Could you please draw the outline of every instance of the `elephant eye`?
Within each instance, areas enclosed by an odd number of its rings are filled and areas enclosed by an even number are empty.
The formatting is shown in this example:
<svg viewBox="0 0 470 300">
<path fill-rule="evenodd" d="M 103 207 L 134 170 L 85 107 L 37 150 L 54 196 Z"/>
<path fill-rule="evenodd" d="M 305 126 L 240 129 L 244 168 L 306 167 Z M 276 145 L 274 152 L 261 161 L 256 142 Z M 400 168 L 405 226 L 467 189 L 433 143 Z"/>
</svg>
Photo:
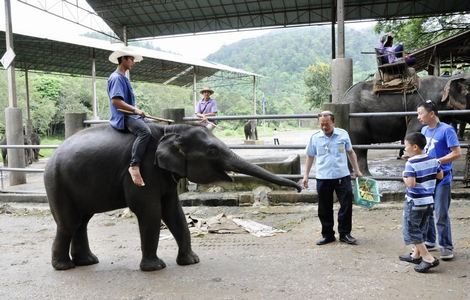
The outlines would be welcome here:
<svg viewBox="0 0 470 300">
<path fill-rule="evenodd" d="M 209 146 L 207 150 L 207 155 L 212 156 L 217 156 L 219 151 L 218 150 L 217 148 L 213 146 Z"/>
</svg>

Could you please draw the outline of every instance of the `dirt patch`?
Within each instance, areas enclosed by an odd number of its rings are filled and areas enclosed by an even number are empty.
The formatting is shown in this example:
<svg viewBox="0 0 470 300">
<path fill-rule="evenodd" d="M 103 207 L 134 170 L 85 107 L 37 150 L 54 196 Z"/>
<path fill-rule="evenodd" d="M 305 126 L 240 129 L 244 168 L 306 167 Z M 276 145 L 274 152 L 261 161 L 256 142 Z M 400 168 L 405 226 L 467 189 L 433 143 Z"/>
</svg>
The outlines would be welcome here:
<svg viewBox="0 0 470 300">
<path fill-rule="evenodd" d="M 339 242 L 319 247 L 314 244 L 320 236 L 320 226 L 315 205 L 266 207 L 194 207 L 184 208 L 187 214 L 201 218 L 207 218 L 221 213 L 254 221 L 288 231 L 271 237 L 259 238 L 248 233 L 192 235 L 193 250 L 202 258 L 199 264 L 183 267 L 176 264 L 177 245 L 173 239 L 160 241 L 158 254 L 167 264 L 167 268 L 161 271 L 146 273 L 139 271 L 140 243 L 136 218 L 131 216 L 122 217 L 122 210 L 97 215 L 90 221 L 89 234 L 91 248 L 100 260 L 100 264 L 63 271 L 54 271 L 50 264 L 50 250 L 55 231 L 55 225 L 46 205 L 26 204 L 5 204 L 1 207 L 0 222 L 0 247 L 2 254 L 0 262 L 0 299 L 51 298 L 82 299 L 108 298 L 113 299 L 182 299 L 198 297 L 209 299 L 296 299 L 303 298 L 366 299 L 379 298 L 468 299 L 470 282 L 470 218 L 470 201 L 453 201 L 451 209 L 456 258 L 452 261 L 443 263 L 429 274 L 417 274 L 412 265 L 398 261 L 398 255 L 407 252 L 401 236 L 401 204 L 381 204 L 370 210 L 354 206 L 352 234 L 360 241 L 358 246 L 350 246 Z M 161 233 L 168 236 L 168 230 Z"/>
</svg>

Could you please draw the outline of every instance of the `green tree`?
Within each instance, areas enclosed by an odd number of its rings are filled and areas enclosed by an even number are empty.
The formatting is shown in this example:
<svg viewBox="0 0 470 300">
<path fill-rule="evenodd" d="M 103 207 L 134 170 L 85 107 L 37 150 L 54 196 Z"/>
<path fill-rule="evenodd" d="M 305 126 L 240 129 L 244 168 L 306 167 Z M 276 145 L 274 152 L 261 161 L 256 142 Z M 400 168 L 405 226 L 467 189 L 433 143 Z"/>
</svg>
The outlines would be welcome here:
<svg viewBox="0 0 470 300">
<path fill-rule="evenodd" d="M 45 75 L 43 76 L 37 77 L 34 82 L 35 89 L 38 94 L 41 98 L 46 98 L 51 100 L 52 101 L 57 101 L 60 95 L 62 89 L 62 85 L 63 81 L 62 80 L 55 77 Z"/>
<path fill-rule="evenodd" d="M 51 123 L 57 111 L 56 103 L 46 98 L 37 98 L 36 101 L 32 102 L 31 107 L 31 117 L 34 128 L 42 135 L 51 135 L 52 133 Z"/>
<path fill-rule="evenodd" d="M 394 40 L 399 41 L 403 43 L 406 51 L 413 51 L 430 45 L 443 39 L 469 29 L 470 27 L 470 14 L 459 14 L 457 15 L 452 15 L 435 17 L 392 20 L 379 21 L 376 25 L 374 29 L 376 33 L 394 32 L 395 36 Z"/>
<path fill-rule="evenodd" d="M 310 107 L 309 109 L 321 107 L 322 103 L 327 102 L 331 93 L 331 86 L 330 88 L 331 77 L 330 64 L 320 62 L 320 63 L 310 66 L 306 69 L 304 77 L 304 82 L 307 87 L 306 96 L 306 102 L 309 103 Z"/>
<path fill-rule="evenodd" d="M 43 75 L 35 78 L 33 81 L 34 90 L 32 98 L 36 100 L 31 102 L 31 118 L 33 123 L 33 127 L 41 134 L 53 134 L 51 126 L 58 110 L 58 101 L 62 94 L 62 85 L 63 81 L 55 76 Z"/>
</svg>

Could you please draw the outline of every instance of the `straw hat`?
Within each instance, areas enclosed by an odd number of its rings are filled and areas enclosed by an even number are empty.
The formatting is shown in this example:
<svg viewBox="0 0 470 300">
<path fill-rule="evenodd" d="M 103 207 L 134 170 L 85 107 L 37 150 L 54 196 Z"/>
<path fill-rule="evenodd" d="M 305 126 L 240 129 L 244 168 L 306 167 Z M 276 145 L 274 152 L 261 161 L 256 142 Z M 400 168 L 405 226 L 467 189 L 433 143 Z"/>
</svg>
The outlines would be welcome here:
<svg viewBox="0 0 470 300">
<path fill-rule="evenodd" d="M 110 54 L 109 59 L 109 61 L 115 64 L 118 64 L 118 58 L 121 57 L 126 56 L 130 56 L 134 57 L 134 62 L 139 62 L 143 60 L 143 59 L 142 55 L 138 54 L 138 52 L 133 48 L 129 46 L 125 46 L 117 50 Z"/>
<path fill-rule="evenodd" d="M 215 92 L 210 88 L 208 87 L 204 87 L 200 92 L 201 94 L 205 92 L 205 91 L 209 91 L 209 92 L 211 95 Z"/>
</svg>

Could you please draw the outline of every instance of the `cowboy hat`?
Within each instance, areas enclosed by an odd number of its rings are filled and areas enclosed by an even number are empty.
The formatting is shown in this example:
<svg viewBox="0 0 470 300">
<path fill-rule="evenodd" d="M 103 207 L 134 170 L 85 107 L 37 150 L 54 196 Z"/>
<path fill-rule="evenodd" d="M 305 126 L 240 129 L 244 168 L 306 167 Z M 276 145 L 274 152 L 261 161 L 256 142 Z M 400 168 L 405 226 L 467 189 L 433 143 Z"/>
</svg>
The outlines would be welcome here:
<svg viewBox="0 0 470 300">
<path fill-rule="evenodd" d="M 214 92 L 211 88 L 207 87 L 204 87 L 200 92 L 201 94 L 206 91 L 210 91 L 208 92 L 212 95 Z"/>
<path fill-rule="evenodd" d="M 115 64 L 118 64 L 118 59 L 119 57 L 128 56 L 134 57 L 134 62 L 139 62 L 143 60 L 143 59 L 142 55 L 138 54 L 138 53 L 134 48 L 127 46 L 126 46 L 117 50 L 110 54 L 109 59 L 109 61 Z"/>
</svg>

